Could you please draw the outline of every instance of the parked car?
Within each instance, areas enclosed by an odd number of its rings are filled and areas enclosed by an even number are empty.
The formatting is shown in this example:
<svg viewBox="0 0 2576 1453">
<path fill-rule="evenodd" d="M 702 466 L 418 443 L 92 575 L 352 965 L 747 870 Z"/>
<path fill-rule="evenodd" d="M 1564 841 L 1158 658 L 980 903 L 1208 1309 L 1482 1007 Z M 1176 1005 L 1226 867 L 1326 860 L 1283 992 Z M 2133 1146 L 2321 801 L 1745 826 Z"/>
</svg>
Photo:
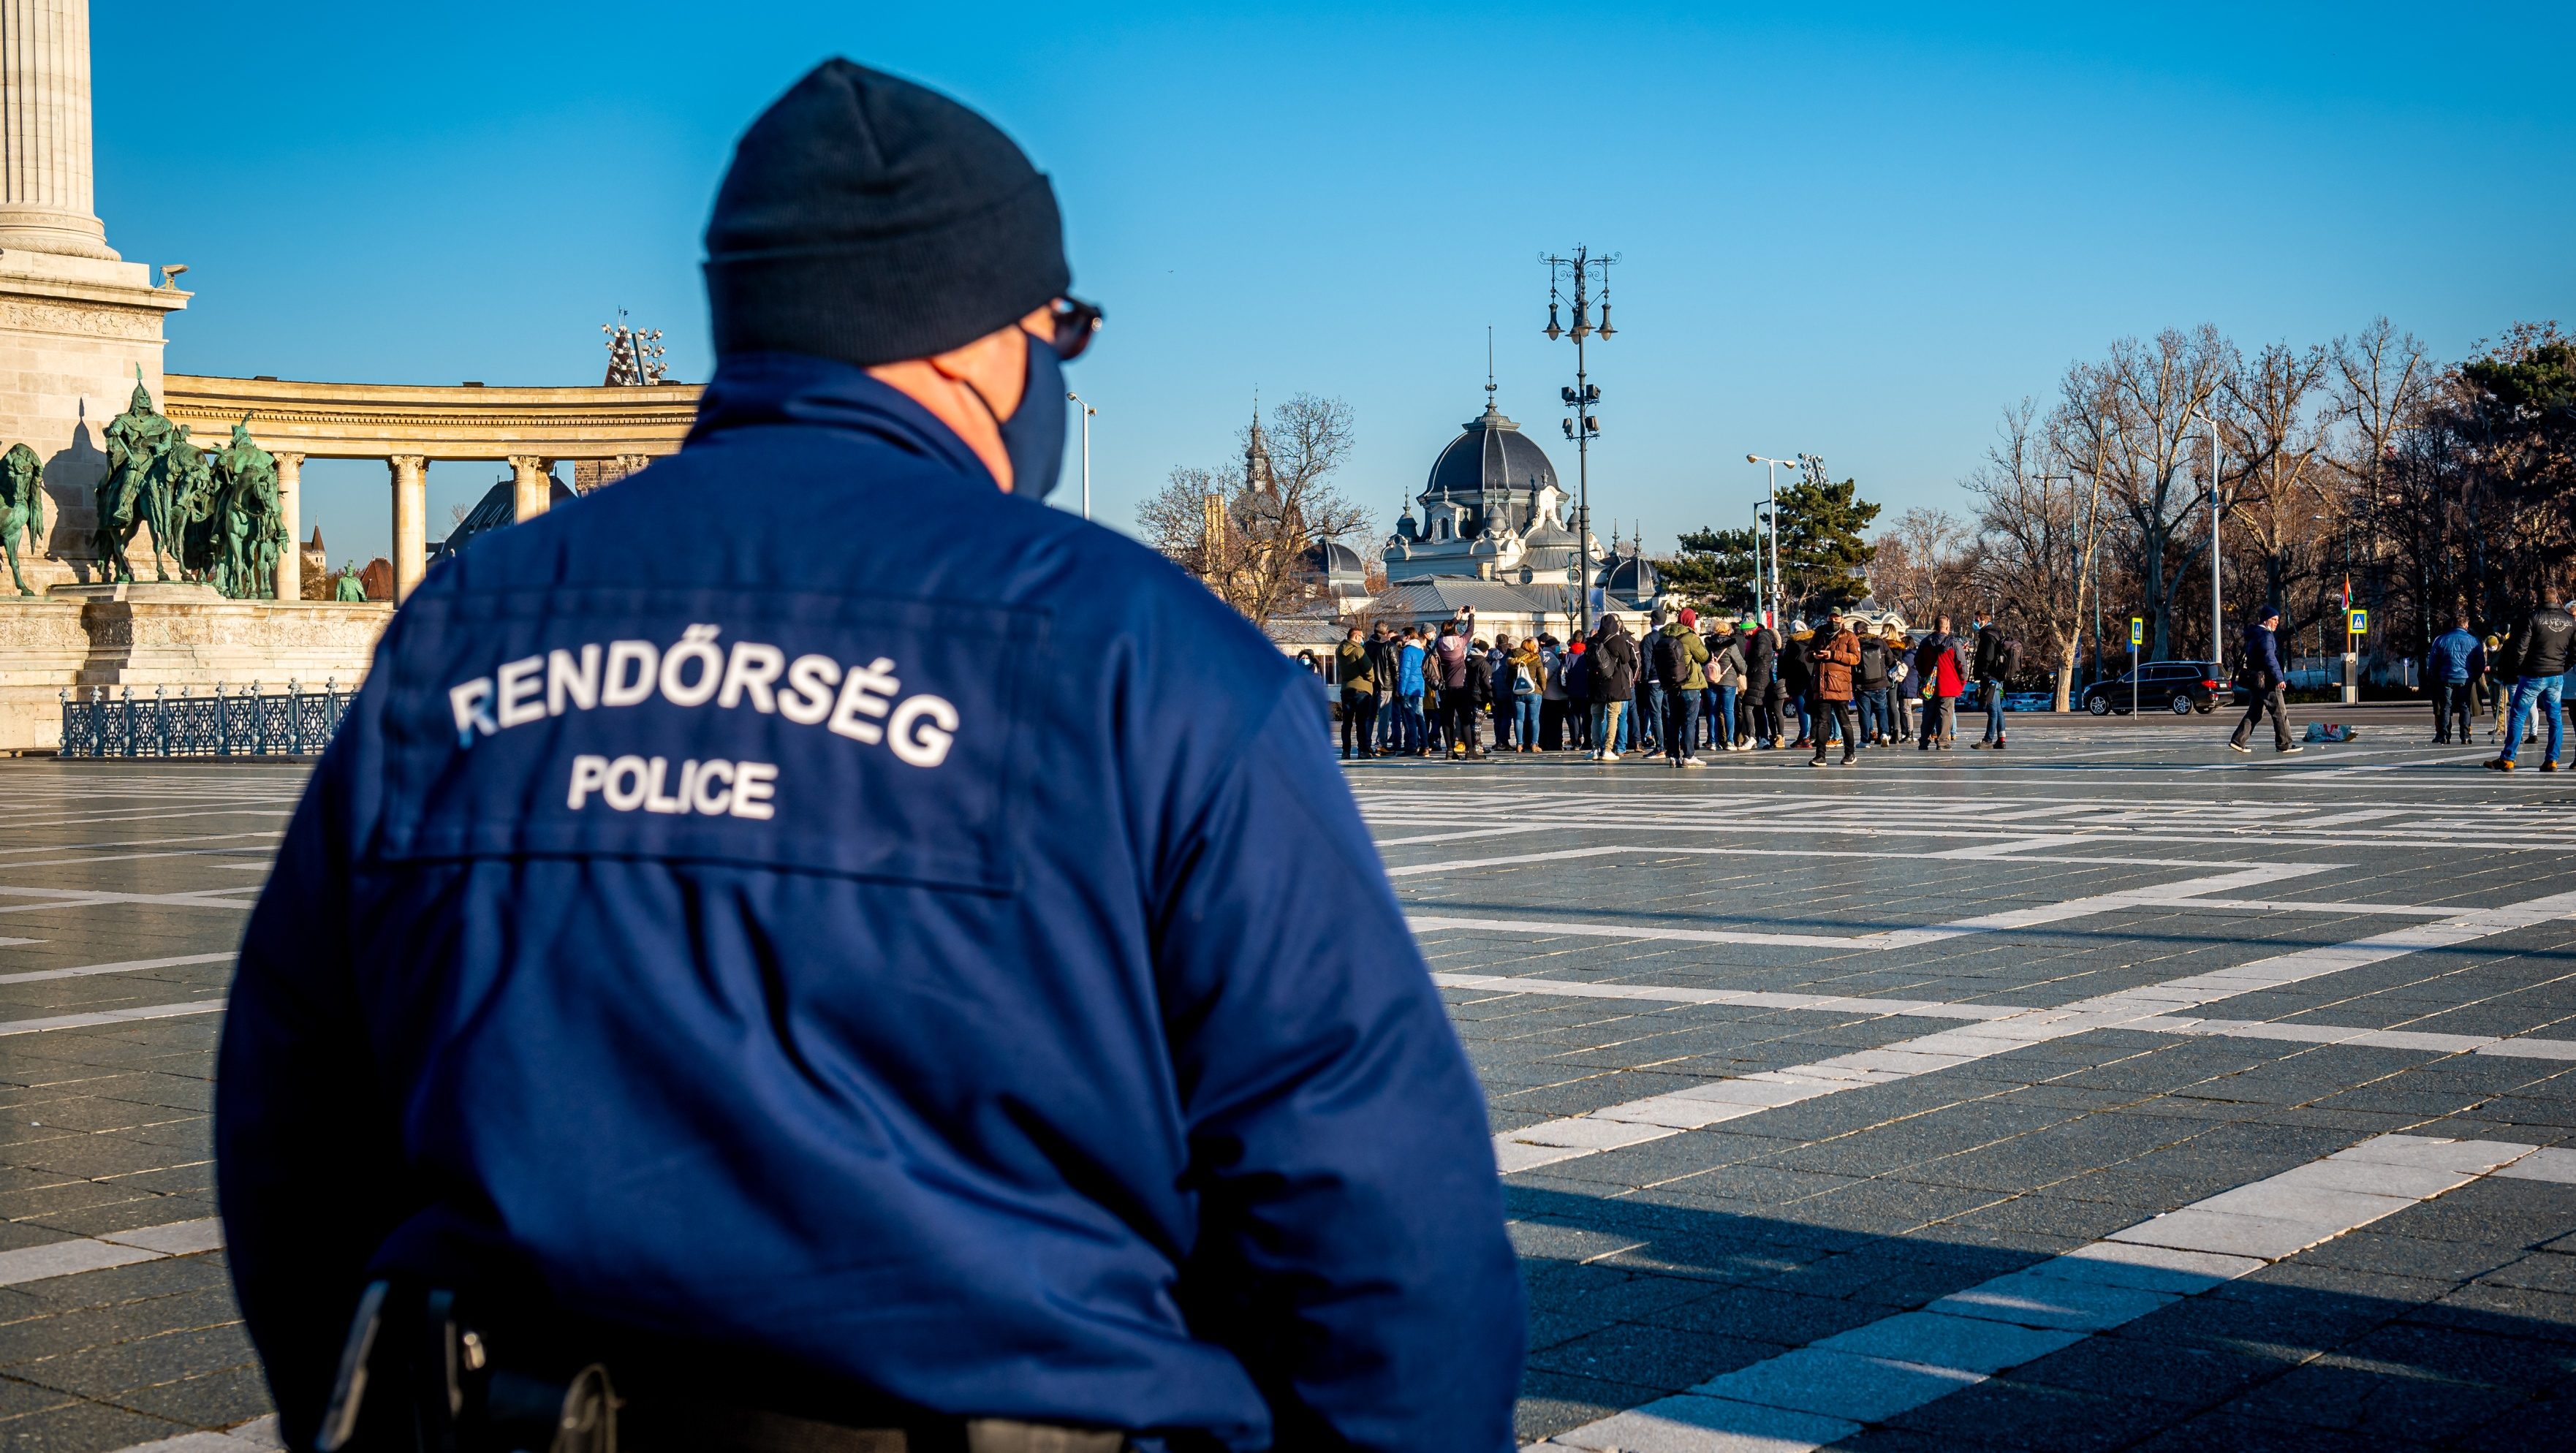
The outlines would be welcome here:
<svg viewBox="0 0 2576 1453">
<path fill-rule="evenodd" d="M 2164 661 L 2145 664 L 2117 678 L 2088 685 L 2080 698 L 2084 709 L 2093 715 L 2128 714 L 2134 705 L 2140 711 L 2166 710 L 2176 715 L 2212 712 L 2220 701 L 2219 692 L 2232 690 L 2215 663 L 2204 661 Z"/>
<path fill-rule="evenodd" d="M 2052 709 L 2054 702 L 2053 692 L 2017 692 L 2006 694 L 2003 704 L 2007 712 L 2044 712 Z"/>
</svg>

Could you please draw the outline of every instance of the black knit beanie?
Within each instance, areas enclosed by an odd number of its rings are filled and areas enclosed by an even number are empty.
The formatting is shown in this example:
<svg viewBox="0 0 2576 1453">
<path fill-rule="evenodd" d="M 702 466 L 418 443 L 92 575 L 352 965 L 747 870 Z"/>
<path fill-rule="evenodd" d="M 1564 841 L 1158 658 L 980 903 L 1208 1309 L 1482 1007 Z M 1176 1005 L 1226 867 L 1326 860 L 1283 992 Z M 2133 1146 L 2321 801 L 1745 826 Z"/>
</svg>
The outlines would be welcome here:
<svg viewBox="0 0 2576 1453">
<path fill-rule="evenodd" d="M 949 97 L 836 58 L 811 71 L 755 121 L 738 144 L 707 227 L 705 272 L 716 353 L 784 351 L 838 359 L 863 366 L 937 354 L 993 332 L 1068 290 L 1059 212 L 1048 180 L 998 127 Z"/>
</svg>

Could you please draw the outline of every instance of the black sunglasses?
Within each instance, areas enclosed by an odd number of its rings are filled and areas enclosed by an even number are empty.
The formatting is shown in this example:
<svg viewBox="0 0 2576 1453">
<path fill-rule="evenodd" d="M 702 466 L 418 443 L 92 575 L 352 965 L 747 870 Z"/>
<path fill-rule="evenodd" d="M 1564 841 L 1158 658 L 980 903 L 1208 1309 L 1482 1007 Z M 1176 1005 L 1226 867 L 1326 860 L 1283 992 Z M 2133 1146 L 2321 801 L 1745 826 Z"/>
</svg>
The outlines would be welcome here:
<svg viewBox="0 0 2576 1453">
<path fill-rule="evenodd" d="M 1103 309 L 1092 303 L 1068 296 L 1058 300 L 1051 311 L 1052 331 L 1051 344 L 1061 360 L 1069 362 L 1082 355 L 1104 322 Z"/>
</svg>

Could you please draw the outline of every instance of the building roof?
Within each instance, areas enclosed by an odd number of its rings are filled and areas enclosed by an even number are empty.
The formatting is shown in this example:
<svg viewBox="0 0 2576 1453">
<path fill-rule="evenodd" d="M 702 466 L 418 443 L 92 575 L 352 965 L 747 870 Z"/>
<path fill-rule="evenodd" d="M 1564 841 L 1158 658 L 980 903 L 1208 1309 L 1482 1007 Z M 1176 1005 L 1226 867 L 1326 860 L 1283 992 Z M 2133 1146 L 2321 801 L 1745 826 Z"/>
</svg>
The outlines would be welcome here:
<svg viewBox="0 0 2576 1453">
<path fill-rule="evenodd" d="M 1488 491 L 1529 491 L 1558 483 L 1553 466 L 1542 449 L 1489 401 L 1485 414 L 1463 425 L 1463 432 L 1436 457 L 1425 490 L 1426 497 L 1440 495 L 1476 496 Z"/>
<path fill-rule="evenodd" d="M 454 556 L 477 536 L 516 523 L 515 481 L 505 479 L 492 486 L 473 508 L 438 545 L 430 558 L 440 560 Z M 559 480 L 550 476 L 549 506 L 559 506 L 580 498 Z"/>
<path fill-rule="evenodd" d="M 1356 576 L 1364 573 L 1365 567 L 1362 557 L 1354 550 L 1337 542 L 1319 541 L 1300 556 L 1300 563 L 1307 572 L 1319 574 L 1339 574 L 1346 573 Z"/>
<path fill-rule="evenodd" d="M 1440 576 L 1392 584 L 1373 597 L 1372 608 L 1382 613 L 1416 617 L 1453 614 L 1461 608 L 1492 614 L 1567 613 L 1569 605 L 1563 588 L 1518 585 L 1480 579 Z"/>
<path fill-rule="evenodd" d="M 1645 600 L 1660 594 L 1660 580 L 1651 563 L 1637 554 L 1619 556 L 1604 572 L 1597 583 L 1605 592 L 1638 600 Z"/>
</svg>

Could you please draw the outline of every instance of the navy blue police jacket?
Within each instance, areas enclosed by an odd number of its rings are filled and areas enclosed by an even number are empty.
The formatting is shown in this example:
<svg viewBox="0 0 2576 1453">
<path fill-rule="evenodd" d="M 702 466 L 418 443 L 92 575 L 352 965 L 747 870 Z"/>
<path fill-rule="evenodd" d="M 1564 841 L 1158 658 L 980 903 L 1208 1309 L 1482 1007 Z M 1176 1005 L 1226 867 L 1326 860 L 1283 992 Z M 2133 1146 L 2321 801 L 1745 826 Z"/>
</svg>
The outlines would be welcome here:
<svg viewBox="0 0 2576 1453">
<path fill-rule="evenodd" d="M 682 452 L 579 502 L 480 540 L 432 572 L 398 614 L 293 819 L 244 941 L 222 1042 L 217 1112 L 220 1202 L 240 1300 L 295 1447 L 313 1436 L 359 1291 L 377 1275 L 516 1291 L 593 1324 L 751 1354 L 750 1360 L 944 1412 L 1123 1427 L 1160 1446 L 1508 1449 L 1523 1316 L 1481 1096 L 1312 712 L 1311 687 L 1263 636 L 1160 557 L 1112 532 L 1011 494 L 926 410 L 853 367 L 759 354 L 725 360 Z"/>
</svg>

